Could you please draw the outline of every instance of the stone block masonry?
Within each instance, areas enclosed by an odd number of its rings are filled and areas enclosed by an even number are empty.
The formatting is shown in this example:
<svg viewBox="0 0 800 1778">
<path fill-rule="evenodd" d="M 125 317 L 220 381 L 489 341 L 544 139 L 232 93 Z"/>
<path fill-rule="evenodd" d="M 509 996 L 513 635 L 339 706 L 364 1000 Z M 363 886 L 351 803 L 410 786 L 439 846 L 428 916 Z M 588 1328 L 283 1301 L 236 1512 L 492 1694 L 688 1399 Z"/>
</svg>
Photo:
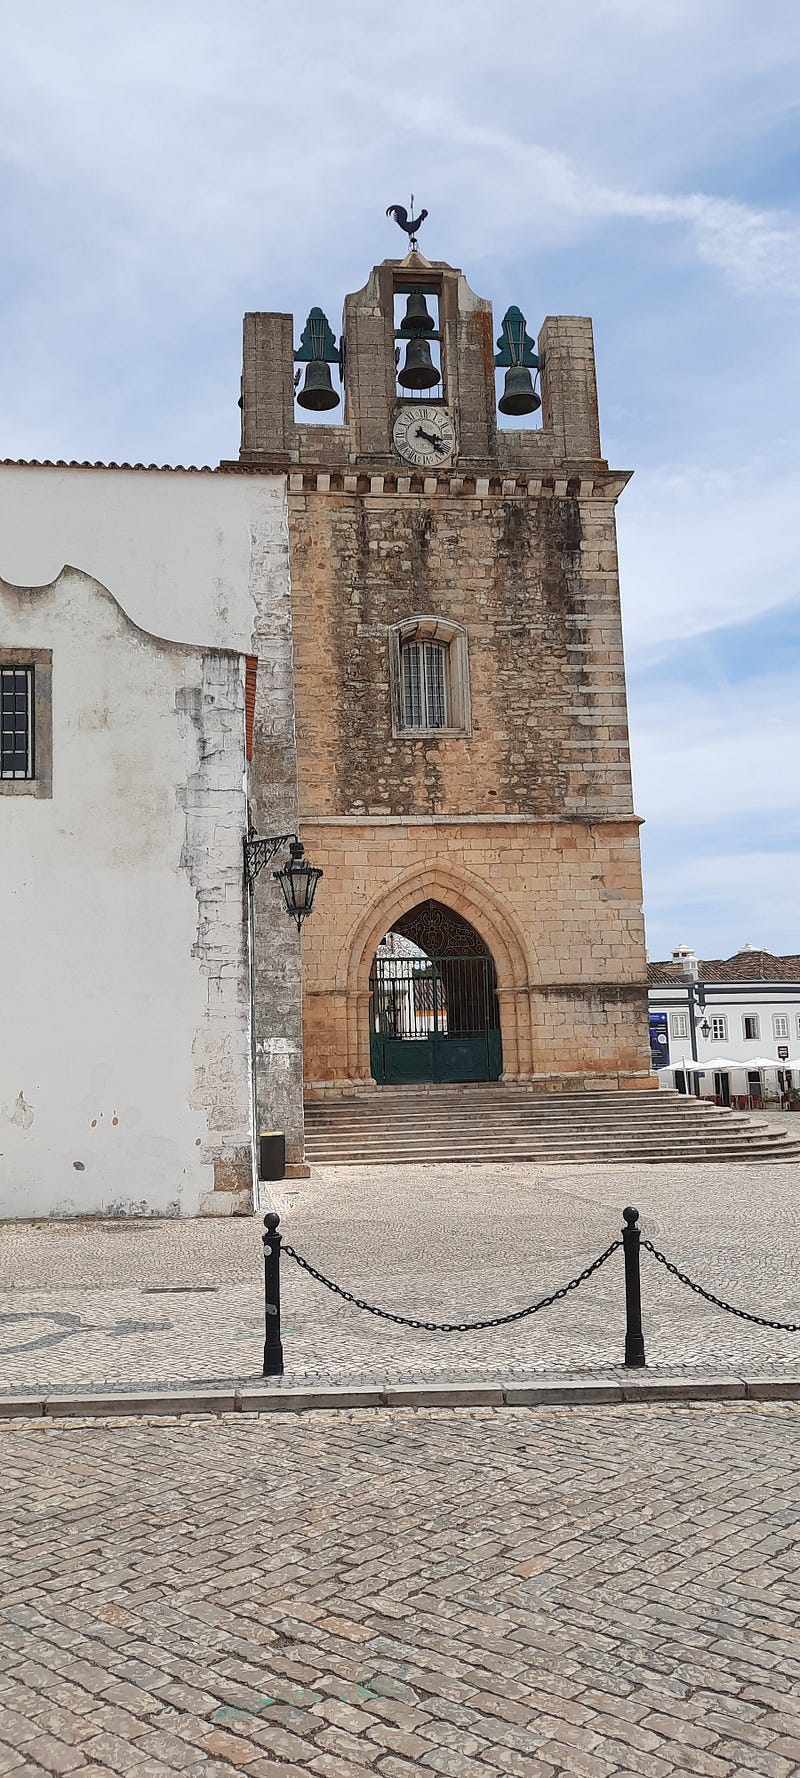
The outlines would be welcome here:
<svg viewBox="0 0 800 1778">
<path fill-rule="evenodd" d="M 325 872 L 325 892 L 304 937 L 306 1090 L 370 1077 L 368 1035 L 369 974 L 376 945 L 395 916 L 431 895 L 468 917 L 490 946 L 498 974 L 506 1078 L 540 1078 L 550 1084 L 649 1084 L 638 824 L 632 806 L 622 643 L 617 583 L 613 499 L 566 497 L 375 496 L 316 491 L 290 496 L 300 802 L 303 834 Z M 394 625 L 426 612 L 463 626 L 467 636 L 471 729 L 469 734 L 393 732 L 390 639 Z"/>
<path fill-rule="evenodd" d="M 564 1086 L 651 1086 L 638 825 L 632 802 L 614 505 L 628 478 L 601 457 L 592 327 L 587 317 L 548 317 L 539 331 L 543 425 L 497 430 L 492 308 L 456 269 L 412 253 L 403 261 L 385 261 L 344 304 L 345 400 L 342 424 L 296 423 L 291 406 L 294 328 L 289 317 L 265 313 L 246 318 L 241 471 L 287 471 L 300 834 L 325 877 L 302 940 L 305 1083 L 311 1096 L 370 1085 L 370 977 L 377 945 L 393 923 L 427 900 L 467 919 L 492 954 L 506 1079 Z M 435 306 L 442 379 L 430 398 L 445 402 L 457 440 L 451 461 L 402 462 L 392 432 L 398 410 L 427 396 L 396 386 L 397 301 L 416 289 Z M 403 640 L 418 624 L 447 648 L 448 726 L 415 727 L 405 719 L 401 686 Z"/>
</svg>

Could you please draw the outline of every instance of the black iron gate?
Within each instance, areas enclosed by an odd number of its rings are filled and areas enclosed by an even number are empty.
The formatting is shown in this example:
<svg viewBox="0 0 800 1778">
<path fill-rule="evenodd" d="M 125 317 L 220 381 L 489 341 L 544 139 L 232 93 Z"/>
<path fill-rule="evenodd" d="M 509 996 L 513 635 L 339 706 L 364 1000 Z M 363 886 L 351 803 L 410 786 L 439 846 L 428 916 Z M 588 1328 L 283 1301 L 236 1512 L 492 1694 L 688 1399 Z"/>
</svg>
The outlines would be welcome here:
<svg viewBox="0 0 800 1778">
<path fill-rule="evenodd" d="M 377 957 L 370 983 L 370 1027 L 372 1072 L 378 1083 L 390 1084 L 498 1079 L 502 1069 L 502 1053 L 492 959 L 487 955 L 461 957 Z"/>
</svg>

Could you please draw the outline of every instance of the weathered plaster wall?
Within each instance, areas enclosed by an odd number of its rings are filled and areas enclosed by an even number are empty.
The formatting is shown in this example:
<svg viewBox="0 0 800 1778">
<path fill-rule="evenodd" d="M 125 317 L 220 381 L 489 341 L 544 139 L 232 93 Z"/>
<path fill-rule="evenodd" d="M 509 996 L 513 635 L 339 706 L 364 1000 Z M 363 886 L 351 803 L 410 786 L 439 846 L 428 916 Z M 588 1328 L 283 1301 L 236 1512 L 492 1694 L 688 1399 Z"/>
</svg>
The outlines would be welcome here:
<svg viewBox="0 0 800 1778">
<path fill-rule="evenodd" d="M 53 798 L 17 796 L 0 800 L 3 841 L 3 1018 L 0 1025 L 0 1210 L 5 1216 L 88 1212 L 192 1214 L 205 1209 L 249 1208 L 250 1160 L 248 993 L 242 900 L 241 838 L 245 822 L 243 659 L 240 655 L 167 643 L 136 628 L 104 587 L 77 570 L 66 570 L 53 586 L 29 592 L 0 583 L 0 624 L 8 646 L 47 646 L 53 654 Z"/>
<path fill-rule="evenodd" d="M 0 573 L 6 581 L 25 587 L 51 584 L 65 565 L 79 567 L 109 588 L 132 620 L 154 634 L 200 645 L 251 650 L 257 600 L 271 597 L 272 581 L 263 579 L 264 553 L 254 559 L 254 546 L 279 535 L 285 520 L 285 487 L 281 476 L 239 477 L 210 471 L 142 470 L 4 464 L 0 470 Z M 286 573 L 286 565 L 272 561 L 269 572 Z"/>
<path fill-rule="evenodd" d="M 246 904 L 243 891 L 242 842 L 249 823 L 266 833 L 296 829 L 297 808 L 285 485 L 280 476 L 15 466 L 0 467 L 0 645 L 53 651 L 53 800 L 17 795 L 0 797 L 2 926 L 13 931 L 14 967 L 4 966 L 4 991 L 18 1011 L 0 1032 L 0 1214 L 29 1214 L 108 1207 L 231 1213 L 251 1206 L 252 1121 Z M 256 889 L 254 974 L 259 1126 L 286 1128 L 290 1152 L 303 1150 L 299 948 L 270 876 Z M 244 747 L 243 654 L 258 655 L 256 755 L 263 762 L 255 807 L 248 809 Z"/>
<path fill-rule="evenodd" d="M 264 526 L 254 540 L 251 572 L 255 585 L 270 588 L 270 597 L 257 597 L 253 649 L 260 662 L 256 691 L 250 797 L 250 818 L 256 832 L 265 835 L 297 832 L 299 822 L 295 725 L 294 670 L 288 527 L 284 504 L 280 526 Z M 261 872 L 254 886 L 252 915 L 253 937 L 253 1030 L 257 1129 L 281 1129 L 285 1134 L 288 1171 L 302 1169 L 304 1147 L 301 941 L 269 867 Z"/>
</svg>

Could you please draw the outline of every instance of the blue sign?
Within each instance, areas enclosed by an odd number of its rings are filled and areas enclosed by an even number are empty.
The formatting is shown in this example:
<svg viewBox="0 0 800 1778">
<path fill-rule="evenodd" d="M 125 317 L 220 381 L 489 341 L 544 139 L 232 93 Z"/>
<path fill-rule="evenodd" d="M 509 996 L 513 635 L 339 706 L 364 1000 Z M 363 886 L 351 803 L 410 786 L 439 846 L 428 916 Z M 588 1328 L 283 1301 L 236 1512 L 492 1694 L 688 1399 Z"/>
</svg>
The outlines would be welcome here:
<svg viewBox="0 0 800 1778">
<path fill-rule="evenodd" d="M 651 1064 L 655 1071 L 668 1065 L 670 1061 L 667 1013 L 661 1012 L 651 1013 L 649 1017 Z"/>
</svg>

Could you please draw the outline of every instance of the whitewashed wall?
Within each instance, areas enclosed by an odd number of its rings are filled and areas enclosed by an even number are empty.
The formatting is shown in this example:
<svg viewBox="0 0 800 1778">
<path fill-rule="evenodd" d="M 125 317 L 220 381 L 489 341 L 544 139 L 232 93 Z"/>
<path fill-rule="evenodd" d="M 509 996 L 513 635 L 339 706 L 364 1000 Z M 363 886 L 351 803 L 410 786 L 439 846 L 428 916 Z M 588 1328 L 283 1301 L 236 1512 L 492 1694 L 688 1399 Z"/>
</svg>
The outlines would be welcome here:
<svg viewBox="0 0 800 1778">
<path fill-rule="evenodd" d="M 249 976 L 243 899 L 242 840 L 247 824 L 243 654 L 250 651 L 259 610 L 288 603 L 285 511 L 280 478 L 16 468 L 0 469 L 0 647 L 53 650 L 53 798 L 0 794 L 0 915 L 3 1017 L 0 1021 L 0 1216 L 89 1213 L 221 1214 L 250 1210 L 252 1177 Z"/>
<path fill-rule="evenodd" d="M 763 1071 L 765 1088 L 770 1094 L 776 1091 L 776 1070 L 795 1064 L 794 1073 L 797 1080 L 800 1055 L 800 984 L 738 983 L 727 984 L 706 984 L 706 1011 L 696 1013 L 698 1065 L 701 1070 L 707 1060 L 723 1056 L 741 1065 L 730 1069 L 730 1091 L 737 1095 L 747 1093 L 747 1070 L 757 1058 L 772 1059 L 772 1071 Z M 650 1012 L 665 1012 L 668 1018 L 670 1058 L 673 1066 L 691 1055 L 686 989 L 663 985 L 649 989 Z M 700 1029 L 703 1019 L 723 1015 L 728 1023 L 726 1039 L 704 1038 Z M 756 1015 L 759 1020 L 759 1038 L 744 1038 L 744 1015 Z M 673 1034 L 673 1018 L 675 1014 L 687 1016 L 687 1034 L 685 1038 Z M 773 1026 L 775 1015 L 788 1019 L 788 1036 L 776 1036 Z M 713 1072 L 709 1071 L 700 1085 L 704 1096 L 713 1095 Z M 671 1069 L 659 1070 L 659 1084 L 671 1088 L 673 1081 Z M 784 1062 L 778 1056 L 778 1047 L 789 1046 L 789 1059 Z"/>
<path fill-rule="evenodd" d="M 110 590 L 129 617 L 143 628 L 172 640 L 250 651 L 259 601 L 289 597 L 287 520 L 284 481 L 280 476 L 223 474 L 218 472 L 0 465 L 0 577 L 13 584 L 31 587 L 51 584 L 64 566 L 79 567 Z"/>
</svg>

